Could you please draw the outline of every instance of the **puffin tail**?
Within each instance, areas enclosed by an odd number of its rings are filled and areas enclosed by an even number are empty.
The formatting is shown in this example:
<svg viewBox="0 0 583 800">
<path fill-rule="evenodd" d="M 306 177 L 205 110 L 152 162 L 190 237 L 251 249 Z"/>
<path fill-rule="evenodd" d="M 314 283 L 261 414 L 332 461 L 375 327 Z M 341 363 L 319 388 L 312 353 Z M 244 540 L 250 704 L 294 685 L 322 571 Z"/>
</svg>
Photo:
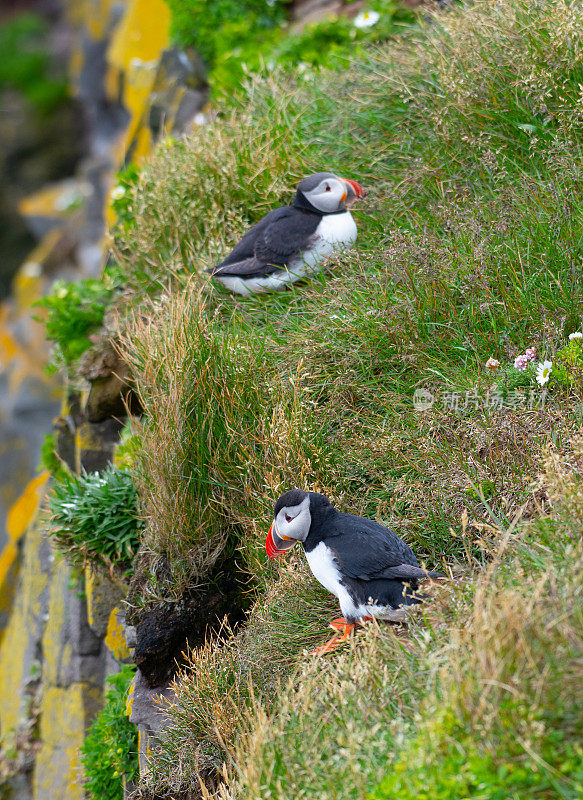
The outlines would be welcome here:
<svg viewBox="0 0 583 800">
<path fill-rule="evenodd" d="M 227 263 L 223 262 L 210 268 L 205 271 L 214 276 L 236 277 L 249 278 L 255 276 L 260 277 L 265 274 L 269 274 L 282 268 L 279 266 L 270 266 L 265 264 L 254 256 L 237 261 L 231 261 L 227 259 Z"/>
<path fill-rule="evenodd" d="M 444 575 L 435 571 L 425 570 L 419 567 L 407 564 L 402 564 L 395 567 L 390 567 L 383 571 L 382 576 L 385 578 L 399 580 L 422 580 L 428 578 L 443 578 Z"/>
</svg>

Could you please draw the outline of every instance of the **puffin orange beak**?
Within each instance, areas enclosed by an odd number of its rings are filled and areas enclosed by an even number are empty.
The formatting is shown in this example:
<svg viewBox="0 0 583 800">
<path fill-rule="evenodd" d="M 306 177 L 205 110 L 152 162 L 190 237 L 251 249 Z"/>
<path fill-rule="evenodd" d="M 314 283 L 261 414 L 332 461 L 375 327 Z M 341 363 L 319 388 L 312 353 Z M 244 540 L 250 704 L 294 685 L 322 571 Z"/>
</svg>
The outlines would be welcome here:
<svg viewBox="0 0 583 800">
<path fill-rule="evenodd" d="M 350 185 L 354 192 L 357 199 L 360 199 L 366 196 L 367 192 L 358 182 L 351 180 L 347 179 L 343 179 L 345 183 Z"/>
<path fill-rule="evenodd" d="M 267 536 L 265 547 L 268 557 L 271 559 L 278 557 L 284 554 L 295 544 L 295 540 L 288 537 L 280 537 L 274 529 L 274 524 L 272 523 Z"/>
</svg>

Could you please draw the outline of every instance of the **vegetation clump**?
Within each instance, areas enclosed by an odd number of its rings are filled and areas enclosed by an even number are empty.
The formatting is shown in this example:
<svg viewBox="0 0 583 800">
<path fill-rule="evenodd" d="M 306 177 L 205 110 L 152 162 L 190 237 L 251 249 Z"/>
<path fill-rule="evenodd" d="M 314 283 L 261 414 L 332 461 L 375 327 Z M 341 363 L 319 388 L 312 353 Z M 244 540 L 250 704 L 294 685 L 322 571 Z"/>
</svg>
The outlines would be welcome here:
<svg viewBox="0 0 583 800">
<path fill-rule="evenodd" d="M 107 683 L 110 688 L 105 694 L 103 710 L 99 713 L 92 723 L 81 747 L 81 756 L 85 777 L 84 787 L 90 800 L 124 800 L 124 782 L 133 782 L 138 770 L 138 737 L 136 728 L 128 719 L 126 713 L 126 704 L 128 692 L 135 673 L 135 668 L 131 666 L 124 666 L 119 673 L 108 678 Z"/>
<path fill-rule="evenodd" d="M 70 469 L 58 455 L 57 435 L 53 433 L 48 433 L 45 437 L 41 445 L 41 450 L 39 462 L 39 469 L 47 470 L 56 481 L 63 481 L 70 473 Z"/>
<path fill-rule="evenodd" d="M 408 9 L 394 0 L 372 0 L 368 8 L 354 19 L 347 19 L 345 14 L 329 14 L 323 19 L 305 24 L 300 29 L 286 21 L 286 0 L 247 0 L 240 2 L 228 0 L 167 0 L 172 16 L 171 35 L 181 47 L 193 46 L 204 59 L 208 68 L 208 80 L 215 94 L 225 97 L 239 92 L 242 81 L 254 73 L 273 70 L 277 66 L 287 70 L 299 68 L 303 73 L 307 68 L 324 66 L 330 69 L 340 69 L 348 66 L 350 59 L 360 52 L 363 43 L 382 40 L 394 35 L 399 29 L 414 22 L 417 17 Z"/>
<path fill-rule="evenodd" d="M 50 516 L 50 533 L 59 547 L 66 552 L 71 563 L 82 566 L 89 560 L 108 567 L 117 566 L 122 569 L 128 569 L 138 548 L 141 524 L 138 514 L 136 490 L 130 474 L 110 466 L 101 473 L 76 475 L 69 473 L 55 483 L 48 500 Z"/>
<path fill-rule="evenodd" d="M 67 371 L 92 344 L 90 337 L 102 324 L 106 308 L 113 296 L 115 290 L 111 282 L 92 279 L 81 279 L 75 282 L 56 281 L 48 294 L 34 304 L 39 307 L 47 310 L 45 321 L 47 338 L 55 343 L 48 370 L 53 372 L 63 366 Z"/>
</svg>

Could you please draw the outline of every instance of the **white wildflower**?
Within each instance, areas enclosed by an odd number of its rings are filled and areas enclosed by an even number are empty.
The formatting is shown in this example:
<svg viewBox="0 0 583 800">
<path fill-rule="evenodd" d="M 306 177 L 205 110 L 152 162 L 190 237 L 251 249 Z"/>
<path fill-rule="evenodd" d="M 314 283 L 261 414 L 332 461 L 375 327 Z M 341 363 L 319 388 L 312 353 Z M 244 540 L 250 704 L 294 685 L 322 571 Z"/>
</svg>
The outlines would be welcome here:
<svg viewBox="0 0 583 800">
<path fill-rule="evenodd" d="M 354 22 L 355 27 L 360 29 L 364 29 L 372 26 L 376 24 L 380 18 L 380 13 L 373 11 L 362 11 L 355 17 Z"/>
<path fill-rule="evenodd" d="M 542 386 L 546 384 L 549 380 L 552 369 L 552 362 L 548 360 L 538 364 L 536 376 L 537 382 Z"/>
<path fill-rule="evenodd" d="M 583 339 L 583 332 L 576 332 L 569 334 L 569 340 L 582 339 Z"/>
<path fill-rule="evenodd" d="M 117 185 L 111 190 L 110 195 L 111 200 L 113 201 L 121 199 L 126 193 L 126 189 L 121 185 Z"/>
</svg>

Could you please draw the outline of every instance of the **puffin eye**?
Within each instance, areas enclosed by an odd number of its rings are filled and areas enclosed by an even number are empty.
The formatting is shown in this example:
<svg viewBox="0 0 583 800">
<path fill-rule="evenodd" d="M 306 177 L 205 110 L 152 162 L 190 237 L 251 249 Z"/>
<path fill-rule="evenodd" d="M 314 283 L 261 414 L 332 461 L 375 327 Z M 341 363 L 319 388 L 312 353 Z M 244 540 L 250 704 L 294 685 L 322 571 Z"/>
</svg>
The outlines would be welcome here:
<svg viewBox="0 0 583 800">
<path fill-rule="evenodd" d="M 291 522 L 293 518 L 286 513 L 285 514 L 285 518 L 286 522 Z"/>
<path fill-rule="evenodd" d="M 325 191 L 331 191 L 331 187 L 328 185 L 327 184 Z"/>
</svg>

